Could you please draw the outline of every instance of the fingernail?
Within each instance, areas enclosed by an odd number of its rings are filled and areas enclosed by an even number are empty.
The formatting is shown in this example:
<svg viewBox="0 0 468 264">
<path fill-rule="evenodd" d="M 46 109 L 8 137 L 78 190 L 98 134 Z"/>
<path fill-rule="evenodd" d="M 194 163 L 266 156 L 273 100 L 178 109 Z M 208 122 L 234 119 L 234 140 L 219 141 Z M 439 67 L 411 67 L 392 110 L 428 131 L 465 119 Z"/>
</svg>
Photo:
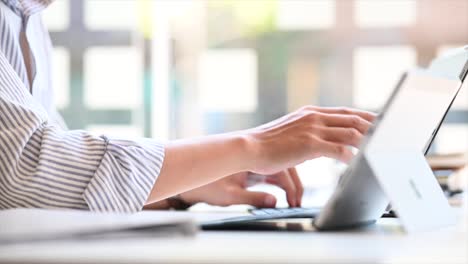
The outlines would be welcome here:
<svg viewBox="0 0 468 264">
<path fill-rule="evenodd" d="M 265 197 L 264 204 L 265 207 L 274 207 L 276 203 L 276 199 L 273 196 L 269 195 Z"/>
</svg>

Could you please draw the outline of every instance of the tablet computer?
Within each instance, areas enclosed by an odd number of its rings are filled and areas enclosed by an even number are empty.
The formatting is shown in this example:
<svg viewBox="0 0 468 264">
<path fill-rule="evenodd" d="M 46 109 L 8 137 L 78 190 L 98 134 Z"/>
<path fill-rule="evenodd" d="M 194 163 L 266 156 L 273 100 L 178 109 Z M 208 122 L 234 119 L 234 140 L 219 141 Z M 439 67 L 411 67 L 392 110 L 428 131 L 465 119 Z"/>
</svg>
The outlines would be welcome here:
<svg viewBox="0 0 468 264">
<path fill-rule="evenodd" d="M 448 225 L 454 222 L 453 213 L 424 156 L 463 83 L 468 67 L 468 59 L 466 50 L 463 63 L 457 74 L 449 75 L 433 70 L 414 70 L 404 74 L 361 146 L 360 151 L 342 175 L 335 191 L 313 222 L 314 226 L 320 230 L 333 230 L 354 227 L 374 223 L 383 213 L 390 201 L 407 232 L 418 231 Z"/>
</svg>

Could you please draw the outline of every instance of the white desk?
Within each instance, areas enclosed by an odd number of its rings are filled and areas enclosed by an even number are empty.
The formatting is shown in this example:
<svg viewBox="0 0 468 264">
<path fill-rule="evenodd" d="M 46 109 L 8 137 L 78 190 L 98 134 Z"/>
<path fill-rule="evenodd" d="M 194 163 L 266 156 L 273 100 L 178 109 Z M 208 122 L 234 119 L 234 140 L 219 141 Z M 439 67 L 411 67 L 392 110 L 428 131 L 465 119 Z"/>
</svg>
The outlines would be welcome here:
<svg viewBox="0 0 468 264">
<path fill-rule="evenodd" d="M 378 224 L 364 230 L 343 232 L 321 233 L 312 230 L 307 232 L 248 232 L 220 231 L 201 232 L 194 238 L 154 238 L 96 241 L 68 241 L 0 246 L 0 262 L 5 263 L 193 263 L 307 263 L 443 263 L 468 263 L 468 236 L 466 228 L 468 222 L 465 214 L 456 226 L 437 231 L 412 235 L 407 235 L 402 232 L 396 219 L 382 219 Z M 201 213 L 195 213 L 199 220 L 214 216 Z M 309 221 L 300 222 L 308 226 Z"/>
</svg>

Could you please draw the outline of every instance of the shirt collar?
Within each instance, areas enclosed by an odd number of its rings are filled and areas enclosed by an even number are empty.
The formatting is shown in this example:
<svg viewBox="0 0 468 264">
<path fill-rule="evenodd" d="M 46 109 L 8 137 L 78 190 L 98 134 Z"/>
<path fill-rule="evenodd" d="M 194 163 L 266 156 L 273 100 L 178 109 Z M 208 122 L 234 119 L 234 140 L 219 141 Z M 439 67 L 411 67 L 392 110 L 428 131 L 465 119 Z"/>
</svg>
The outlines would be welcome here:
<svg viewBox="0 0 468 264">
<path fill-rule="evenodd" d="M 36 13 L 46 8 L 53 0 L 0 0 L 14 12 L 20 16 L 24 17 L 28 17 L 35 13 Z"/>
</svg>

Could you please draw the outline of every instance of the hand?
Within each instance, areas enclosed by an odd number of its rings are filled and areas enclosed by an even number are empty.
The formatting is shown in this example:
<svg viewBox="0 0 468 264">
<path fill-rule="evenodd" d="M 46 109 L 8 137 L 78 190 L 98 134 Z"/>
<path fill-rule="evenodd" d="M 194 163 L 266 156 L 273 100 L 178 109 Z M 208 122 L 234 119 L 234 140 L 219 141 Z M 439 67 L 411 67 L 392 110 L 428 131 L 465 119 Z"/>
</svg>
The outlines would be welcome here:
<svg viewBox="0 0 468 264">
<path fill-rule="evenodd" d="M 248 130 L 198 138 L 180 140 L 168 142 L 165 146 L 165 155 L 164 162 L 158 177 L 147 199 L 147 205 L 213 182 L 220 179 L 225 175 L 230 175 L 245 171 L 263 175 L 272 175 L 293 167 L 307 160 L 325 156 L 347 162 L 354 156 L 348 146 L 358 147 L 363 137 L 371 126 L 375 117 L 373 113 L 345 108 L 328 108 L 308 106 L 262 126 Z"/>
<path fill-rule="evenodd" d="M 263 176 L 261 175 L 253 175 L 248 172 L 242 172 L 221 179 L 209 184 L 181 194 L 180 198 L 191 205 L 200 202 L 204 202 L 212 205 L 225 206 L 236 204 L 246 204 L 261 208 L 264 207 L 271 208 L 276 206 L 276 198 L 272 195 L 267 193 L 250 191 L 246 189 L 248 187 L 259 182 L 264 182 L 276 185 L 285 190 L 289 206 L 294 207 L 300 207 L 303 193 L 303 186 L 294 167 L 275 174 Z"/>
<path fill-rule="evenodd" d="M 352 159 L 353 154 L 349 146 L 358 147 L 375 118 L 375 114 L 363 111 L 344 108 L 330 108 L 307 106 L 276 120 L 259 127 L 247 131 L 247 136 L 252 147 L 254 153 L 249 170 L 259 174 L 272 174 L 294 166 L 308 160 L 324 156 L 347 162 Z"/>
</svg>

